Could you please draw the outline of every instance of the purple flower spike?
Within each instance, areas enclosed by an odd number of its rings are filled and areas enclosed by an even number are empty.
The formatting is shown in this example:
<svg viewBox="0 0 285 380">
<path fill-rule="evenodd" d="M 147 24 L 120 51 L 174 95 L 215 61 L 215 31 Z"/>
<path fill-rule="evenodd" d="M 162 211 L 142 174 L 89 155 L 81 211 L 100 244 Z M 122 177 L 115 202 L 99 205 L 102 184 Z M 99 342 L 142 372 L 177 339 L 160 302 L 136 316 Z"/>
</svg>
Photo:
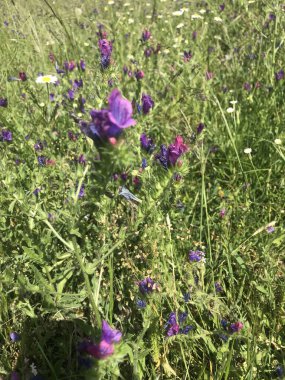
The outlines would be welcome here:
<svg viewBox="0 0 285 380">
<path fill-rule="evenodd" d="M 237 332 L 241 331 L 243 327 L 243 323 L 241 322 L 234 322 L 236 323 L 232 323 L 230 326 L 231 331 L 233 332 Z"/>
<path fill-rule="evenodd" d="M 197 125 L 197 134 L 200 134 L 203 130 L 205 127 L 206 126 L 202 123 L 199 123 L 198 127 Z"/>
<path fill-rule="evenodd" d="M 284 75 L 285 75 L 283 70 L 281 70 L 276 73 L 275 74 L 275 79 L 278 81 L 282 79 L 284 79 Z"/>
<path fill-rule="evenodd" d="M 147 294 L 151 293 L 155 290 L 156 286 L 156 285 L 153 280 L 149 277 L 148 277 L 143 280 L 142 280 L 138 283 L 140 292 L 143 294 Z"/>
<path fill-rule="evenodd" d="M 82 71 L 85 71 L 86 69 L 86 65 L 84 60 L 82 58 L 79 63 L 79 65 Z"/>
<path fill-rule="evenodd" d="M 105 341 L 110 344 L 120 342 L 121 338 L 122 338 L 122 334 L 119 330 L 113 329 L 110 327 L 108 323 L 104 320 L 102 322 L 102 332 L 101 339 Z"/>
<path fill-rule="evenodd" d="M 147 151 L 149 153 L 150 153 L 154 150 L 155 146 L 152 139 L 147 137 L 147 136 L 144 132 L 140 137 L 141 147 Z"/>
<path fill-rule="evenodd" d="M 168 329 L 167 334 L 167 336 L 170 336 L 168 337 L 176 335 L 179 333 L 179 326 L 177 323 L 173 325 Z"/>
<path fill-rule="evenodd" d="M 148 114 L 150 110 L 154 107 L 154 102 L 150 95 L 144 94 L 142 94 L 142 109 L 144 114 Z"/>
<path fill-rule="evenodd" d="M 149 31 L 146 29 L 145 29 L 142 34 L 142 41 L 144 41 L 144 42 L 150 39 L 151 35 L 150 31 Z"/>
<path fill-rule="evenodd" d="M 2 130 L 1 133 L 2 137 L 1 135 L 2 138 L 0 139 L 3 141 L 10 141 L 8 142 L 12 141 L 12 132 L 8 130 Z"/>
<path fill-rule="evenodd" d="M 171 165 L 175 165 L 177 161 L 183 153 L 187 151 L 188 149 L 187 145 L 183 143 L 183 139 L 181 136 L 177 136 L 175 140 L 174 144 L 171 144 L 168 149 L 168 160 Z"/>
<path fill-rule="evenodd" d="M 122 97 L 120 92 L 118 89 L 114 89 L 111 94 L 109 98 L 109 101 L 110 111 L 108 114 L 110 121 L 116 125 L 118 127 L 123 129 L 128 127 L 133 126 L 137 123 L 136 122 L 135 120 L 131 118 L 132 114 L 132 107 L 131 102 L 130 102 Z"/>
<path fill-rule="evenodd" d="M 205 257 L 205 253 L 201 251 L 197 251 L 199 250 L 195 251 L 190 251 L 189 254 L 189 258 L 190 262 L 200 262 L 200 261 L 204 262 L 206 261 Z"/>
</svg>

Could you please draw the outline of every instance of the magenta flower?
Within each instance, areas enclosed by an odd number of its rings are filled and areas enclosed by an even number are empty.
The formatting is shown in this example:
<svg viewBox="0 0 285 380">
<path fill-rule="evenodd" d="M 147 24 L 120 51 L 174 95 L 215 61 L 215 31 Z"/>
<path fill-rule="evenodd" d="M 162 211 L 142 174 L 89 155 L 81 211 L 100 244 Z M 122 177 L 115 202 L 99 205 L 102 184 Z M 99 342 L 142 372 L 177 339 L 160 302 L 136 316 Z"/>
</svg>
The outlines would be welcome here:
<svg viewBox="0 0 285 380">
<path fill-rule="evenodd" d="M 183 143 L 183 139 L 180 135 L 175 138 L 175 142 L 168 147 L 168 160 L 171 165 L 175 165 L 177 161 L 183 153 L 187 151 L 188 149 L 187 145 Z"/>
<path fill-rule="evenodd" d="M 241 331 L 243 327 L 243 323 L 241 322 L 234 322 L 236 323 L 232 323 L 230 326 L 231 331 L 233 332 L 237 332 Z"/>
<path fill-rule="evenodd" d="M 120 342 L 122 334 L 119 330 L 113 329 L 109 326 L 107 322 L 103 320 L 102 323 L 102 330 L 100 343 L 96 344 L 89 342 L 84 343 L 83 347 L 80 351 L 84 351 L 94 357 L 98 359 L 104 359 L 108 357 L 114 353 L 114 344 Z"/>
<path fill-rule="evenodd" d="M 145 29 L 142 34 L 142 41 L 144 41 L 144 42 L 150 39 L 151 35 L 150 31 L 149 31 L 146 29 Z"/>
</svg>

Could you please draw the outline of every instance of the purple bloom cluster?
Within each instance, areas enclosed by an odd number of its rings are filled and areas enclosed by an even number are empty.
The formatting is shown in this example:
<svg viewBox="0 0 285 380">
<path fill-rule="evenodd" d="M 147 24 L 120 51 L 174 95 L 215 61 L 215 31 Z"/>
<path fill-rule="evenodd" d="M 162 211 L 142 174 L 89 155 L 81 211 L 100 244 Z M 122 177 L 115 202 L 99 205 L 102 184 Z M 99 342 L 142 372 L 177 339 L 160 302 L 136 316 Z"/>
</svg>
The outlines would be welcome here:
<svg viewBox="0 0 285 380">
<path fill-rule="evenodd" d="M 8 103 L 7 98 L 0 98 L 0 107 L 6 108 L 8 105 Z"/>
<path fill-rule="evenodd" d="M 149 30 L 145 29 L 142 33 L 141 41 L 142 40 L 144 42 L 150 39 L 151 35 L 151 34 Z"/>
<path fill-rule="evenodd" d="M 192 251 L 192 249 L 189 253 L 189 258 L 190 262 L 202 262 L 200 261 L 204 262 L 206 261 L 205 257 L 205 253 L 201 251 L 197 250 L 198 251 Z"/>
<path fill-rule="evenodd" d="M 88 342 L 84 342 L 79 349 L 81 353 L 86 353 L 92 356 L 97 359 L 105 359 L 114 353 L 114 344 L 120 342 L 122 335 L 122 333 L 118 330 L 113 329 L 109 326 L 107 322 L 103 320 L 102 323 L 102 327 L 101 338 L 99 343 Z"/>
<path fill-rule="evenodd" d="M 284 79 L 285 74 L 284 71 L 285 70 L 281 70 L 275 73 L 275 79 L 278 81 L 282 79 Z"/>
<path fill-rule="evenodd" d="M 145 278 L 145 279 L 138 282 L 139 289 L 142 294 L 147 294 L 151 293 L 155 290 L 157 286 L 155 282 L 149 277 Z"/>
<path fill-rule="evenodd" d="M 142 109 L 144 114 L 148 114 L 150 110 L 154 107 L 154 102 L 150 95 L 144 94 L 142 94 L 142 99 L 141 97 L 142 103 Z"/>
<path fill-rule="evenodd" d="M 91 122 L 80 121 L 80 127 L 82 132 L 92 139 L 95 143 L 99 143 L 108 141 L 112 144 L 116 144 L 116 139 L 120 136 L 124 129 L 135 125 L 136 121 L 132 117 L 132 104 L 126 99 L 124 99 L 118 89 L 114 89 L 109 98 L 109 109 L 93 110 L 90 113 L 92 120 Z"/>
<path fill-rule="evenodd" d="M 166 329 L 167 327 L 167 331 L 166 333 L 168 337 L 173 336 L 179 334 L 189 334 L 187 333 L 195 328 L 191 325 L 187 325 L 183 327 L 180 326 L 184 323 L 188 316 L 187 312 L 180 313 L 178 316 L 178 323 L 177 320 L 176 314 L 175 312 L 171 312 L 169 316 L 169 318 L 165 326 Z"/>
<path fill-rule="evenodd" d="M 0 140 L 3 141 L 8 141 L 8 142 L 12 141 L 12 132 L 8 130 L 4 129 L 1 131 L 1 135 Z"/>
<path fill-rule="evenodd" d="M 152 139 L 147 137 L 147 136 L 144 132 L 140 137 L 141 147 L 149 153 L 152 153 L 155 148 L 155 144 L 154 144 Z"/>
<path fill-rule="evenodd" d="M 99 40 L 98 44 L 101 56 L 101 65 L 103 69 L 104 69 L 108 68 L 111 62 L 111 56 L 113 47 L 112 46 L 112 42 L 104 38 Z"/>
<path fill-rule="evenodd" d="M 160 153 L 156 155 L 156 158 L 165 169 L 168 169 L 169 166 L 174 166 L 177 162 L 178 160 L 184 152 L 188 151 L 188 148 L 186 144 L 184 144 L 183 139 L 181 136 L 177 136 L 174 143 L 170 145 L 169 145 L 168 149 L 165 145 L 161 145 Z"/>
</svg>

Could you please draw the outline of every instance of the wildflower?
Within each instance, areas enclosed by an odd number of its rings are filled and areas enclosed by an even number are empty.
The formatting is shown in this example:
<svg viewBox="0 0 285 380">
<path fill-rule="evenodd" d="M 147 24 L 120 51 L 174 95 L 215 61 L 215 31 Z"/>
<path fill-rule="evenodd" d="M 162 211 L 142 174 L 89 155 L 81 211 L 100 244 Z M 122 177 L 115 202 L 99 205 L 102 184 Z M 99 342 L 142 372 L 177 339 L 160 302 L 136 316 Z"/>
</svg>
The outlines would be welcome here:
<svg viewBox="0 0 285 380">
<path fill-rule="evenodd" d="M 180 9 L 180 10 L 172 12 L 172 15 L 175 16 L 179 16 L 183 15 L 184 11 L 184 9 Z"/>
<path fill-rule="evenodd" d="M 245 82 L 243 86 L 244 90 L 246 90 L 248 93 L 250 91 L 252 87 L 250 83 L 246 82 Z"/>
<path fill-rule="evenodd" d="M 269 16 L 269 20 L 271 21 L 275 21 L 276 19 L 276 15 L 272 13 L 270 13 Z"/>
<path fill-rule="evenodd" d="M 276 373 L 279 378 L 283 378 L 284 372 L 284 370 L 282 366 L 280 365 L 279 364 L 276 368 Z"/>
<path fill-rule="evenodd" d="M 139 186 L 141 183 L 141 181 L 139 177 L 137 176 L 136 175 L 133 179 L 133 183 L 135 186 Z"/>
<path fill-rule="evenodd" d="M 68 89 L 67 96 L 69 100 L 73 101 L 74 99 L 74 91 L 72 89 Z"/>
<path fill-rule="evenodd" d="M 54 93 L 50 93 L 49 96 L 49 98 L 50 102 L 54 102 L 55 100 L 55 94 Z"/>
<path fill-rule="evenodd" d="M 192 57 L 192 53 L 189 51 L 184 51 L 183 56 L 183 58 L 184 62 L 188 62 L 190 61 Z"/>
<path fill-rule="evenodd" d="M 276 229 L 272 226 L 268 226 L 266 229 L 267 233 L 273 233 L 275 230 Z"/>
<path fill-rule="evenodd" d="M 161 145 L 160 149 L 160 153 L 158 154 L 156 154 L 155 158 L 158 160 L 163 167 L 163 168 L 167 170 L 168 168 L 168 150 L 166 146 L 165 145 Z"/>
<path fill-rule="evenodd" d="M 26 81 L 27 80 L 27 76 L 25 72 L 19 72 L 18 76 L 20 81 Z"/>
<path fill-rule="evenodd" d="M 227 330 L 228 324 L 227 320 L 223 319 L 221 319 L 220 324 L 221 322 L 221 326 L 222 326 L 224 330 Z"/>
<path fill-rule="evenodd" d="M 144 157 L 142 160 L 142 164 L 141 165 L 142 169 L 144 169 L 148 166 L 147 161 Z"/>
<path fill-rule="evenodd" d="M 144 53 L 145 57 L 149 58 L 153 52 L 153 48 L 151 47 L 147 48 L 144 50 Z"/>
<path fill-rule="evenodd" d="M 106 39 L 100 39 L 98 43 L 99 48 L 101 55 L 101 65 L 103 69 L 105 69 L 109 67 L 111 60 L 111 56 L 113 47 L 112 46 L 112 42 L 111 42 Z"/>
<path fill-rule="evenodd" d="M 219 215 L 222 219 L 224 217 L 226 213 L 226 209 L 224 207 L 221 211 L 220 209 Z"/>
<path fill-rule="evenodd" d="M 197 134 L 200 134 L 203 130 L 205 127 L 206 126 L 202 123 L 199 123 L 198 127 L 197 125 Z"/>
<path fill-rule="evenodd" d="M 8 103 L 7 98 L 0 98 L 0 107 L 6 108 L 8 105 Z"/>
<path fill-rule="evenodd" d="M 243 329 L 243 323 L 241 322 L 234 322 L 236 323 L 232 323 L 230 326 L 231 331 L 234 333 L 234 332 L 238 332 L 241 331 L 242 327 Z"/>
<path fill-rule="evenodd" d="M 136 121 L 132 117 L 132 107 L 131 102 L 123 98 L 119 90 L 114 88 L 109 98 L 109 109 L 105 109 L 98 111 L 93 109 L 90 113 L 92 119 L 92 123 L 80 122 L 80 127 L 83 132 L 95 142 L 109 141 L 110 143 L 110 138 L 118 138 L 123 131 L 123 129 L 136 125 Z"/>
<path fill-rule="evenodd" d="M 147 294 L 151 293 L 155 290 L 157 285 L 155 283 L 150 277 L 148 277 L 138 282 L 139 289 L 142 294 Z"/>
<path fill-rule="evenodd" d="M 285 70 L 281 70 L 276 73 L 275 74 L 275 79 L 278 81 L 282 79 L 284 79 L 285 74 L 284 71 Z"/>
<path fill-rule="evenodd" d="M 102 320 L 102 330 L 100 342 L 96 344 L 89 342 L 86 343 L 82 350 L 94 357 L 98 359 L 104 359 L 110 356 L 114 353 L 114 344 L 120 342 L 122 335 L 120 331 L 111 328 L 106 321 Z"/>
<path fill-rule="evenodd" d="M 116 173 L 114 173 L 113 176 L 113 180 L 116 181 L 119 179 L 119 175 Z"/>
<path fill-rule="evenodd" d="M 150 31 L 149 31 L 146 29 L 145 29 L 142 34 L 141 40 L 144 42 L 150 39 L 151 35 Z"/>
<path fill-rule="evenodd" d="M 177 335 L 179 332 L 179 326 L 176 322 L 176 324 L 174 324 L 169 328 L 167 332 L 167 336 L 170 336 L 168 337 L 175 335 Z"/>
<path fill-rule="evenodd" d="M 10 338 L 12 342 L 16 342 L 20 340 L 21 338 L 20 334 L 19 334 L 16 332 L 11 332 L 10 334 Z"/>
<path fill-rule="evenodd" d="M 45 166 L 46 164 L 47 158 L 44 156 L 38 156 L 37 159 L 40 166 Z"/>
<path fill-rule="evenodd" d="M 244 151 L 245 154 L 251 154 L 252 153 L 252 149 L 250 148 L 245 148 Z"/>
<path fill-rule="evenodd" d="M 53 83 L 53 84 L 57 82 L 57 80 L 58 80 L 56 76 L 50 75 L 41 75 L 36 79 L 36 83 L 41 83 L 46 84 Z"/>
<path fill-rule="evenodd" d="M 37 197 L 41 190 L 40 188 L 36 188 L 33 192 L 33 194 Z"/>
<path fill-rule="evenodd" d="M 76 66 L 75 62 L 72 60 L 68 62 L 69 61 L 66 61 L 64 63 L 64 67 L 66 71 L 73 71 Z"/>
<path fill-rule="evenodd" d="M 85 186 L 86 185 L 82 184 L 79 191 L 78 196 L 78 198 L 83 198 L 85 195 Z"/>
<path fill-rule="evenodd" d="M 144 114 L 148 114 L 150 110 L 154 107 L 154 102 L 150 95 L 144 94 L 142 94 L 142 109 Z"/>
<path fill-rule="evenodd" d="M 205 257 L 205 253 L 201 251 L 197 250 L 198 251 L 190 251 L 188 255 L 189 257 L 190 262 L 204 262 L 206 261 Z"/>
<path fill-rule="evenodd" d="M 219 282 L 215 282 L 215 289 L 217 293 L 219 293 L 223 291 L 223 289 Z"/>
<path fill-rule="evenodd" d="M 1 132 L 1 136 L 2 134 L 1 139 L 3 141 L 10 141 L 8 142 L 12 141 L 12 132 L 8 130 L 4 129 Z"/>
<path fill-rule="evenodd" d="M 277 145 L 281 145 L 282 143 L 281 139 L 278 138 L 274 140 L 274 143 Z"/>
<path fill-rule="evenodd" d="M 225 4 L 224 3 L 220 5 L 219 8 L 221 12 L 224 11 L 225 7 Z"/>
<path fill-rule="evenodd" d="M 78 158 L 77 160 L 79 164 L 85 165 L 86 163 L 86 159 L 84 155 L 85 154 L 81 154 Z"/>
<path fill-rule="evenodd" d="M 127 180 L 128 174 L 126 172 L 122 172 L 124 173 L 120 173 L 122 174 L 120 175 L 122 180 L 126 182 Z"/>
<path fill-rule="evenodd" d="M 75 79 L 73 83 L 73 89 L 76 90 L 83 87 L 83 81 L 84 80 L 80 79 L 81 80 Z"/>
<path fill-rule="evenodd" d="M 79 66 L 82 71 L 85 71 L 86 69 L 86 65 L 84 60 L 82 58 L 79 63 Z"/>
<path fill-rule="evenodd" d="M 179 314 L 178 319 L 179 323 L 183 323 L 186 319 L 188 315 L 188 314 L 187 312 L 183 312 Z"/>
<path fill-rule="evenodd" d="M 167 159 L 170 164 L 171 165 L 175 165 L 177 161 L 183 153 L 187 151 L 188 149 L 187 145 L 183 143 L 183 139 L 180 135 L 175 138 L 175 142 L 169 146 L 167 151 L 168 155 Z"/>
<path fill-rule="evenodd" d="M 185 326 L 184 328 L 180 328 L 179 331 L 180 334 L 182 334 L 186 335 L 195 328 L 193 327 L 195 326 L 189 325 Z"/>
<path fill-rule="evenodd" d="M 193 31 L 192 35 L 192 39 L 195 41 L 197 38 L 197 32 L 195 31 Z"/>
<path fill-rule="evenodd" d="M 142 309 L 146 307 L 146 302 L 143 300 L 138 299 L 137 302 L 137 307 L 140 309 Z"/>
<path fill-rule="evenodd" d="M 147 151 L 148 153 L 152 153 L 152 152 L 155 148 L 155 146 L 152 139 L 147 137 L 147 136 L 144 132 L 140 137 L 141 147 Z"/>
<path fill-rule="evenodd" d="M 143 71 L 142 70 L 138 70 L 135 72 L 135 76 L 137 80 L 139 80 L 143 79 L 145 75 Z"/>
<path fill-rule="evenodd" d="M 231 113 L 235 112 L 235 109 L 232 107 L 228 107 L 230 108 L 227 108 L 226 112 L 227 110 L 227 113 Z"/>
</svg>

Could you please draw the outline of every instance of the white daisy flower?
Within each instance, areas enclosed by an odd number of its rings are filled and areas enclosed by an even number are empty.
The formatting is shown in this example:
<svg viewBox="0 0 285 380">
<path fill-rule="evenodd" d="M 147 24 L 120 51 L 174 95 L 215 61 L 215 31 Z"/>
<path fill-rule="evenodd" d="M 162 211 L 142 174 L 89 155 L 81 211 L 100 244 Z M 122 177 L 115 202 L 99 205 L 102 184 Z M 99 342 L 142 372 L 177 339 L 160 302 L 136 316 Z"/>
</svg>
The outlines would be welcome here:
<svg viewBox="0 0 285 380">
<path fill-rule="evenodd" d="M 53 84 L 57 82 L 58 80 L 56 76 L 52 75 L 44 75 L 40 76 L 36 79 L 36 83 L 42 83 L 46 84 L 53 83 Z"/>
<path fill-rule="evenodd" d="M 282 143 L 281 139 L 278 138 L 274 140 L 274 143 L 277 145 L 281 145 Z"/>
<path fill-rule="evenodd" d="M 232 113 L 236 110 L 232 107 L 229 107 L 229 109 L 228 107 L 226 111 L 229 113 Z"/>
<path fill-rule="evenodd" d="M 250 148 L 245 148 L 244 151 L 245 154 L 251 154 L 252 153 L 252 149 Z"/>
</svg>

